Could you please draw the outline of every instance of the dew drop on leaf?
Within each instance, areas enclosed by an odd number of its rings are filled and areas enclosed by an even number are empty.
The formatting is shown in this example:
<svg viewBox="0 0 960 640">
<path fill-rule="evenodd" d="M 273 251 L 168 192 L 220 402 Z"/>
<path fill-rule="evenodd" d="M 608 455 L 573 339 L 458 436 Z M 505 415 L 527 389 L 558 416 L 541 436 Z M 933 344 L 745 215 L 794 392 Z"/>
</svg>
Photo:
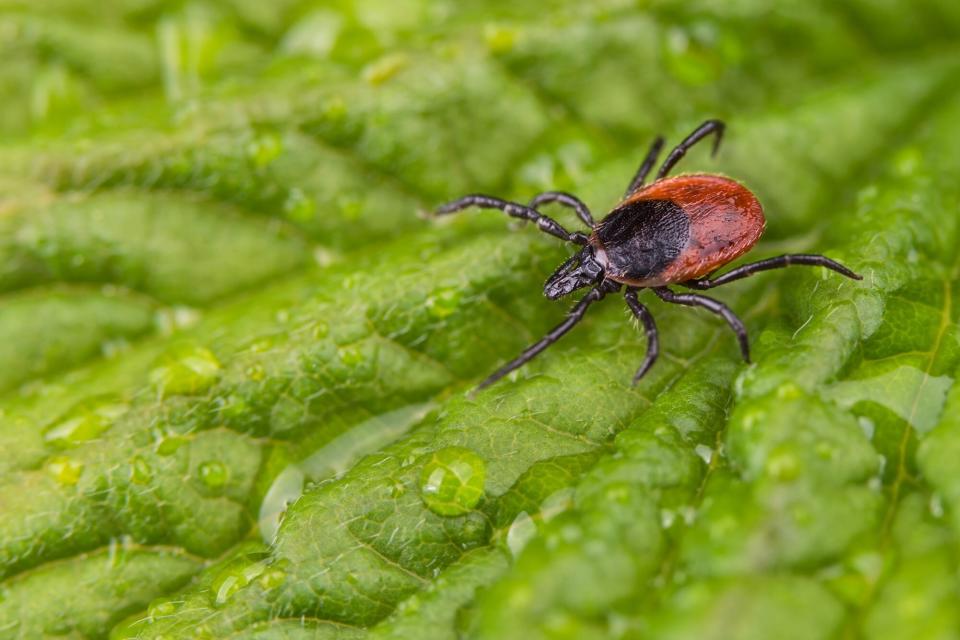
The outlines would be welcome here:
<svg viewBox="0 0 960 640">
<path fill-rule="evenodd" d="M 788 451 L 780 451 L 772 454 L 768 459 L 765 466 L 766 472 L 774 479 L 780 481 L 790 481 L 796 479 L 800 472 L 800 463 L 795 455 Z"/>
<path fill-rule="evenodd" d="M 286 572 L 278 568 L 274 568 L 268 570 L 261 575 L 258 580 L 258 583 L 263 590 L 268 591 L 275 589 L 282 585 L 285 581 L 287 577 Z"/>
<path fill-rule="evenodd" d="M 155 450 L 158 455 L 165 456 L 169 456 L 175 453 L 181 447 L 188 442 L 188 439 L 184 437 L 176 435 L 166 435 L 159 438 L 156 443 Z"/>
<path fill-rule="evenodd" d="M 303 492 L 305 475 L 298 465 L 290 465 L 277 475 L 264 497 L 259 510 L 258 525 L 262 539 L 268 543 L 273 542 L 280 525 L 281 519 L 288 505 L 298 499 Z"/>
<path fill-rule="evenodd" d="M 258 168 L 262 168 L 267 166 L 282 154 L 283 150 L 283 142 L 275 133 L 264 133 L 257 136 L 249 142 L 246 148 L 247 155 L 251 162 Z"/>
<path fill-rule="evenodd" d="M 199 476 L 204 485 L 211 488 L 220 488 L 224 486 L 228 480 L 229 472 L 226 466 L 221 461 L 207 461 L 200 465 L 199 470 Z"/>
<path fill-rule="evenodd" d="M 313 323 L 312 334 L 313 338 L 318 340 L 326 337 L 329 333 L 329 325 L 325 322 L 320 320 Z"/>
<path fill-rule="evenodd" d="M 298 188 L 291 189 L 283 206 L 283 211 L 286 218 L 293 222 L 300 223 L 309 223 L 314 219 L 316 211 L 316 205 L 313 199 Z"/>
<path fill-rule="evenodd" d="M 431 316 L 440 319 L 446 318 L 454 313 L 457 309 L 461 302 L 461 294 L 460 290 L 453 288 L 447 288 L 438 291 L 427 299 L 426 306 Z"/>
<path fill-rule="evenodd" d="M 164 598 L 156 601 L 150 605 L 147 612 L 148 616 L 153 619 L 166 617 L 174 614 L 178 610 L 179 601 Z"/>
<path fill-rule="evenodd" d="M 47 470 L 60 485 L 70 486 L 74 485 L 78 482 L 84 467 L 83 463 L 74 459 L 64 456 L 57 456 L 50 459 L 47 464 Z"/>
<path fill-rule="evenodd" d="M 162 397 L 174 395 L 195 395 L 207 390 L 217 381 L 221 372 L 221 365 L 212 352 L 205 348 L 194 345 L 180 345 L 162 356 L 150 374 L 150 382 L 160 390 Z"/>
<path fill-rule="evenodd" d="M 244 559 L 233 563 L 217 576 L 211 586 L 211 591 L 214 596 L 214 604 L 221 607 L 236 593 L 247 586 L 263 574 L 267 568 L 267 564 L 263 561 L 254 562 Z"/>
<path fill-rule="evenodd" d="M 711 447 L 703 444 L 698 444 L 695 448 L 696 453 L 704 462 L 704 463 L 709 465 L 713 459 L 714 451 Z"/>
<path fill-rule="evenodd" d="M 131 462 L 130 467 L 130 480 L 135 484 L 146 484 L 150 483 L 153 477 L 153 472 L 148 462 L 141 456 L 135 456 Z"/>
<path fill-rule="evenodd" d="M 513 521 L 508 529 L 506 537 L 506 543 L 513 556 L 517 557 L 526 545 L 536 534 L 536 525 L 533 520 L 526 511 L 521 511 Z"/>
<path fill-rule="evenodd" d="M 338 357 L 342 363 L 348 366 L 355 366 L 361 364 L 364 358 L 363 353 L 359 348 L 352 346 L 349 346 L 338 349 Z"/>
<path fill-rule="evenodd" d="M 83 402 L 75 406 L 44 430 L 44 441 L 61 448 L 71 447 L 80 443 L 96 439 L 111 427 L 114 421 L 129 409 L 129 405 L 112 399 L 99 398 Z"/>
<path fill-rule="evenodd" d="M 458 516 L 469 512 L 477 505 L 483 494 L 486 466 L 482 458 L 472 451 L 462 447 L 448 447 L 434 452 L 430 457 L 422 470 L 419 483 L 422 499 L 432 512 L 445 516 Z"/>
</svg>

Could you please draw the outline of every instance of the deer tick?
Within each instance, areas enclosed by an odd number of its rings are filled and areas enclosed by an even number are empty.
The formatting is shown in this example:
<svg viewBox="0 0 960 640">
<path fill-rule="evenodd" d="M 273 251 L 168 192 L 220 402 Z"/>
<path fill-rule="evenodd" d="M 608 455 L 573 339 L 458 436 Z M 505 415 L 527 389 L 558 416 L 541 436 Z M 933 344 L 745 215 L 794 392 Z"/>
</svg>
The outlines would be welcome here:
<svg viewBox="0 0 960 640">
<path fill-rule="evenodd" d="M 568 193 L 553 190 L 536 195 L 527 205 L 478 194 L 468 195 L 439 207 L 436 215 L 445 215 L 470 207 L 498 209 L 510 216 L 535 223 L 540 230 L 582 248 L 558 267 L 544 284 L 544 296 L 555 300 L 585 286 L 591 289 L 573 306 L 566 319 L 515 358 L 492 373 L 477 388 L 485 388 L 526 363 L 562 337 L 582 319 L 591 304 L 623 288 L 626 304 L 644 327 L 648 345 L 645 358 L 633 378 L 634 385 L 648 372 L 660 353 L 656 324 L 648 309 L 637 299 L 638 290 L 651 289 L 660 299 L 673 304 L 702 307 L 722 317 L 736 334 L 744 361 L 750 362 L 747 332 L 742 321 L 722 302 L 701 294 L 675 292 L 666 285 L 677 285 L 690 289 L 707 290 L 763 271 L 793 265 L 823 266 L 856 281 L 863 278 L 837 262 L 821 255 L 789 254 L 746 264 L 712 279 L 709 275 L 748 251 L 759 239 L 766 225 L 763 210 L 755 195 L 740 183 L 721 175 L 693 174 L 667 177 L 670 171 L 692 146 L 714 133 L 713 154 L 718 150 L 725 126 L 720 120 L 706 120 L 670 152 L 649 185 L 644 184 L 664 145 L 662 136 L 655 139 L 619 204 L 597 224 L 583 201 Z M 592 233 L 571 232 L 537 210 L 548 202 L 570 207 Z"/>
</svg>

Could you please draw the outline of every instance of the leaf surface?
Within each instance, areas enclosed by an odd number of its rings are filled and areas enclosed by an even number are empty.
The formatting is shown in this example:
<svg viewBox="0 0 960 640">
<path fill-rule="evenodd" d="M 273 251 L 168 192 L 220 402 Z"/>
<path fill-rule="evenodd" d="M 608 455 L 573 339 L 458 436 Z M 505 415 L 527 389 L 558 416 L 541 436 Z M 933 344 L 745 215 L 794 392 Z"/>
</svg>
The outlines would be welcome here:
<svg viewBox="0 0 960 640">
<path fill-rule="evenodd" d="M 954 637 L 960 487 L 953 464 L 960 449 L 958 304 L 960 172 L 956 42 L 960 13 L 953 2 L 812 4 L 770 12 L 765 2 L 652 2 L 643 11 L 622 3 L 304 2 L 195 4 L 116 0 L 104 13 L 74 0 L 0 3 L 0 89 L 0 339 L 0 638 L 715 637 L 719 638 Z M 675 141 L 705 117 L 723 117 L 730 127 L 716 160 L 699 147 L 684 160 L 683 171 L 719 171 L 745 181 L 765 205 L 768 234 L 751 256 L 822 251 L 864 274 L 862 283 L 806 267 L 764 274 L 717 291 L 751 330 L 754 364 L 742 364 L 728 328 L 710 315 L 649 300 L 661 332 L 662 358 L 638 387 L 628 385 L 646 343 L 614 295 L 595 308 L 577 331 L 518 373 L 474 397 L 464 392 L 559 321 L 564 308 L 539 297 L 543 279 L 569 252 L 555 241 L 484 211 L 435 222 L 417 214 L 463 192 L 483 191 L 524 199 L 545 188 L 576 191 L 599 213 L 612 206 L 656 133 Z"/>
</svg>

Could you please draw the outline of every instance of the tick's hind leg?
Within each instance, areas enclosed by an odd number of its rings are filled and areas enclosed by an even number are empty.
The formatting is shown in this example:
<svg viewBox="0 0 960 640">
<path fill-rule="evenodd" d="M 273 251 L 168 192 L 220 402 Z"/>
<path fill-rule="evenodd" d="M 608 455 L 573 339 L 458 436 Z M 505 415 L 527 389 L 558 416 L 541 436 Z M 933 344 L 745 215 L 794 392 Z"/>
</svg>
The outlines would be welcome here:
<svg viewBox="0 0 960 640">
<path fill-rule="evenodd" d="M 645 180 L 663 147 L 665 141 L 662 136 L 658 136 L 651 145 L 646 156 L 642 162 L 628 187 L 624 195 L 624 199 L 627 198 L 644 184 Z"/>
<path fill-rule="evenodd" d="M 704 290 L 716 287 L 737 280 L 748 277 L 756 273 L 768 270 L 787 267 L 793 265 L 821 266 L 832 270 L 854 280 L 862 280 L 862 277 L 843 265 L 825 256 L 812 254 L 788 254 L 740 266 L 714 279 L 699 279 L 685 282 L 681 285 L 695 289 Z"/>
<path fill-rule="evenodd" d="M 476 390 L 484 389 L 525 364 L 558 340 L 581 321 L 588 307 L 594 302 L 602 298 L 605 294 L 599 289 L 591 289 L 571 310 L 565 320 L 550 331 L 540 340 L 527 348 L 516 358 L 501 367 L 479 384 Z"/>
<path fill-rule="evenodd" d="M 743 358 L 746 362 L 750 363 L 749 346 L 746 328 L 740 319 L 724 304 L 714 299 L 697 294 L 678 294 L 665 287 L 657 287 L 652 289 L 658 297 L 667 302 L 688 306 L 700 306 L 722 317 L 728 324 L 737 336 Z"/>
<path fill-rule="evenodd" d="M 509 216 L 529 221 L 535 223 L 540 230 L 563 240 L 585 246 L 588 242 L 588 238 L 585 234 L 578 232 L 569 232 L 561 225 L 552 219 L 525 205 L 500 199 L 495 197 L 477 194 L 472 194 L 450 202 L 436 209 L 436 215 L 447 215 L 473 206 L 481 208 L 499 209 Z"/>
<path fill-rule="evenodd" d="M 537 210 L 540 205 L 555 202 L 570 208 L 574 210 L 579 218 L 592 230 L 595 223 L 588 206 L 578 198 L 569 193 L 557 191 L 547 191 L 539 194 L 532 198 L 528 206 L 532 209 Z"/>
<path fill-rule="evenodd" d="M 644 326 L 647 339 L 647 351 L 644 359 L 633 378 L 633 383 L 635 386 L 654 364 L 659 354 L 659 342 L 657 328 L 653 317 L 645 306 L 637 300 L 637 289 L 628 289 L 625 293 L 625 298 L 627 305 Z"/>
<path fill-rule="evenodd" d="M 666 176 L 669 172 L 686 153 L 690 148 L 710 134 L 716 134 L 712 152 L 715 155 L 719 147 L 725 128 L 724 123 L 718 120 L 707 120 L 689 135 L 679 144 L 672 150 L 658 171 L 656 181 Z"/>
</svg>

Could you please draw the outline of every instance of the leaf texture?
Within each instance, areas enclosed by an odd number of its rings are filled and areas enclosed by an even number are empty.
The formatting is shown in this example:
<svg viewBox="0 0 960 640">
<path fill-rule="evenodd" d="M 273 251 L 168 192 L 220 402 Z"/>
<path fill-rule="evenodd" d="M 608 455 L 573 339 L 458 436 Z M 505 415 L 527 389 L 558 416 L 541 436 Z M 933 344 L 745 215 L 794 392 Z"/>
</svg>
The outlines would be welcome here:
<svg viewBox="0 0 960 640">
<path fill-rule="evenodd" d="M 365 1 L 190 4 L 113 0 L 106 11 L 72 0 L 38 4 L 0 1 L 0 92 L 0 473 L 0 638 L 772 638 L 952 638 L 959 634 L 955 548 L 960 535 L 958 327 L 960 96 L 957 92 L 959 9 L 946 0 L 828 3 L 661 1 L 646 3 Z M 751 256 L 821 250 L 865 275 L 861 283 L 805 267 L 764 274 L 718 291 L 750 328 L 755 363 L 744 365 L 728 328 L 713 316 L 650 300 L 663 341 L 660 362 L 636 388 L 628 385 L 646 343 L 614 295 L 594 309 L 577 331 L 512 377 L 473 397 L 465 391 L 560 320 L 564 308 L 539 298 L 543 279 L 569 252 L 554 241 L 485 212 L 435 222 L 419 213 L 463 192 L 485 191 L 523 200 L 544 189 L 574 190 L 599 213 L 612 205 L 657 132 L 675 141 L 707 116 L 724 118 L 730 127 L 716 160 L 697 148 L 681 170 L 724 172 L 755 189 L 768 215 L 767 235 Z"/>
</svg>

